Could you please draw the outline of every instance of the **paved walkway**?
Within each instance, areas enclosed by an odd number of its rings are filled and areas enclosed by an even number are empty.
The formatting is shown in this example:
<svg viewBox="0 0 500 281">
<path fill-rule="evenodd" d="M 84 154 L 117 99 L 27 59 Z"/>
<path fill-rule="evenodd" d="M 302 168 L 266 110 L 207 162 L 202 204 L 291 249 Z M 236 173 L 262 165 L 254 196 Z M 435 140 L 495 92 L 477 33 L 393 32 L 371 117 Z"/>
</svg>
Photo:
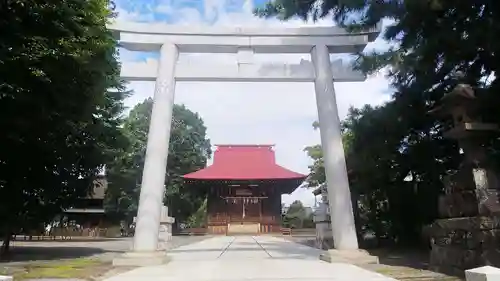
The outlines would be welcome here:
<svg viewBox="0 0 500 281">
<path fill-rule="evenodd" d="M 172 261 L 165 265 L 139 268 L 105 280 L 108 281 L 134 281 L 138 280 L 159 281 L 241 281 L 245 280 L 264 281 L 277 281 L 281 280 L 296 281 L 394 281 L 394 279 L 347 264 L 329 264 L 319 260 L 320 250 L 294 243 L 281 238 L 266 236 L 239 236 L 235 237 L 221 236 L 208 239 L 192 244 L 180 247 L 169 252 Z"/>
</svg>

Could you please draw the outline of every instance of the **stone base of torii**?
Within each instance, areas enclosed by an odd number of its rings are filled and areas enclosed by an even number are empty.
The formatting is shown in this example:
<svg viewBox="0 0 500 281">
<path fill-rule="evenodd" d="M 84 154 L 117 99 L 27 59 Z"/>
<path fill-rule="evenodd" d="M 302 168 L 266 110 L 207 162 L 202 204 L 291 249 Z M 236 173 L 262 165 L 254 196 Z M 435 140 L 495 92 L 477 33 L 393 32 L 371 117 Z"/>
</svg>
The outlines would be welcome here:
<svg viewBox="0 0 500 281">
<path fill-rule="evenodd" d="M 361 249 L 353 250 L 351 249 L 347 250 L 341 250 L 335 249 L 335 244 L 334 237 L 332 233 L 332 227 L 329 204 L 328 203 L 328 190 L 325 184 L 313 191 L 313 195 L 321 195 L 321 200 L 318 207 L 314 213 L 314 221 L 316 225 L 316 247 L 322 249 L 327 250 L 326 252 L 320 255 L 320 259 L 326 262 L 335 263 L 347 263 L 359 265 L 364 264 L 378 264 L 379 260 L 377 256 L 372 256 L 366 251 Z"/>
<path fill-rule="evenodd" d="M 114 259 L 113 260 L 113 266 L 147 266 L 164 264 L 169 260 L 167 256 L 168 244 L 172 239 L 172 226 L 175 221 L 175 218 L 168 216 L 168 206 L 163 206 L 161 211 L 160 226 L 158 237 L 158 249 L 155 253 L 147 252 L 138 252 L 134 251 L 128 252 Z"/>
</svg>

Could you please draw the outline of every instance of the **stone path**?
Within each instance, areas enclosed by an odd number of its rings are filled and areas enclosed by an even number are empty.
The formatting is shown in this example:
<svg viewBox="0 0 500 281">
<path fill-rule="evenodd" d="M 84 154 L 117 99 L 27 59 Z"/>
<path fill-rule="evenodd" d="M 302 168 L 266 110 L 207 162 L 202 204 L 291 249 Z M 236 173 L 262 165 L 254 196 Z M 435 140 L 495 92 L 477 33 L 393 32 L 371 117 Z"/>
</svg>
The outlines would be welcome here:
<svg viewBox="0 0 500 281">
<path fill-rule="evenodd" d="M 172 261 L 166 265 L 138 268 L 128 272 L 106 279 L 106 281 L 133 281 L 137 280 L 160 281 L 238 281 L 242 280 L 267 281 L 277 281 L 281 280 L 294 281 L 394 281 L 394 279 L 348 264 L 331 264 L 323 262 L 318 259 L 321 250 L 294 243 L 281 238 L 269 236 L 239 236 L 233 237 L 221 236 L 215 237 L 192 244 L 180 247 L 169 252 Z"/>
</svg>

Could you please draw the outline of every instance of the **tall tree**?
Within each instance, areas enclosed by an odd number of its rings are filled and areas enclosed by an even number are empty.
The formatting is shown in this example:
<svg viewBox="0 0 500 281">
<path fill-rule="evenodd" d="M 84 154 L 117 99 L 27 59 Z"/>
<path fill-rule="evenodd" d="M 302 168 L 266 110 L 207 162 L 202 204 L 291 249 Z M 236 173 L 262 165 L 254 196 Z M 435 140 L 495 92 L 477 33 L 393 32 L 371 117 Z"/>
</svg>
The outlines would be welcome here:
<svg viewBox="0 0 500 281">
<path fill-rule="evenodd" d="M 204 195 L 202 191 L 185 188 L 183 182 L 182 175 L 204 168 L 211 153 L 211 146 L 209 141 L 206 137 L 206 128 L 198 114 L 192 112 L 182 105 L 174 105 L 168 160 L 165 185 L 166 185 L 165 202 L 169 207 L 171 214 L 176 217 L 177 221 L 182 222 L 201 208 L 204 201 Z M 153 101 L 152 99 L 146 99 L 145 101 L 135 106 L 131 111 L 124 124 L 124 130 L 130 142 L 130 146 L 122 152 L 121 157 L 117 157 L 115 162 L 110 165 L 108 170 L 109 186 L 106 201 L 106 209 L 118 218 L 130 221 L 136 215 L 145 156 L 148 130 Z"/>
<path fill-rule="evenodd" d="M 124 93 L 119 77 L 119 67 L 115 52 L 116 41 L 105 26 L 111 14 L 106 0 L 21 1 L 5 0 L 0 5 L 0 31 L 3 35 L 0 41 L 0 125 L 4 134 L 0 141 L 0 230 L 4 236 L 4 245 L 7 249 L 10 234 L 50 220 L 64 209 L 72 206 L 75 200 L 88 194 L 95 176 L 105 164 L 113 158 L 115 150 L 121 145 L 122 138 L 118 126 L 121 121 L 119 116 L 123 108 Z"/>
<path fill-rule="evenodd" d="M 414 239 L 421 225 L 432 221 L 436 216 L 437 197 L 442 189 L 441 181 L 444 175 L 454 171 L 460 162 L 459 150 L 456 143 L 443 138 L 442 133 L 448 126 L 426 113 L 457 83 L 452 74 L 459 70 L 465 73 L 465 81 L 473 86 L 484 103 L 483 112 L 487 121 L 500 123 L 500 117 L 494 108 L 500 103 L 499 88 L 500 82 L 495 75 L 500 67 L 500 43 L 489 36 L 500 31 L 500 4 L 494 1 L 480 0 L 471 1 L 415 0 L 369 1 L 345 0 L 305 1 L 277 0 L 267 4 L 263 9 L 257 9 L 256 13 L 262 16 L 276 16 L 285 20 L 292 17 L 312 18 L 331 17 L 338 24 L 354 31 L 375 26 L 380 20 L 389 19 L 393 20 L 382 33 L 382 37 L 393 45 L 388 51 L 359 54 L 355 66 L 369 74 L 387 66 L 389 70 L 388 77 L 395 91 L 392 101 L 380 107 L 352 110 L 345 124 L 353 134 L 352 148 L 355 153 L 348 153 L 351 186 L 364 194 L 371 227 L 381 236 L 392 237 L 399 240 Z M 491 141 L 490 147 L 495 160 L 499 162 L 498 152 L 500 147 L 496 139 Z"/>
<path fill-rule="evenodd" d="M 420 108 L 426 109 L 435 102 L 454 85 L 453 73 L 458 70 L 464 71 L 468 83 L 484 90 L 484 94 L 496 93 L 497 79 L 494 74 L 500 66 L 497 54 L 500 49 L 500 43 L 491 39 L 490 34 L 496 34 L 500 29 L 499 21 L 500 3 L 484 0 L 478 0 L 466 2 L 455 0 L 450 1 L 436 0 L 417 1 L 413 0 L 366 1 L 350 0 L 301 1 L 289 0 L 278 0 L 267 3 L 263 8 L 256 9 L 255 13 L 264 17 L 277 17 L 285 20 L 294 17 L 318 19 L 331 16 L 336 23 L 353 31 L 373 27 L 382 20 L 391 19 L 393 23 L 388 25 L 382 33 L 382 38 L 391 43 L 392 47 L 381 52 L 360 53 L 356 66 L 367 72 L 372 72 L 388 65 L 392 66 L 389 76 L 398 93 L 394 98 L 405 98 L 407 102 L 416 103 L 416 97 L 420 102 Z M 497 101 L 498 95 L 491 94 L 491 99 Z"/>
</svg>

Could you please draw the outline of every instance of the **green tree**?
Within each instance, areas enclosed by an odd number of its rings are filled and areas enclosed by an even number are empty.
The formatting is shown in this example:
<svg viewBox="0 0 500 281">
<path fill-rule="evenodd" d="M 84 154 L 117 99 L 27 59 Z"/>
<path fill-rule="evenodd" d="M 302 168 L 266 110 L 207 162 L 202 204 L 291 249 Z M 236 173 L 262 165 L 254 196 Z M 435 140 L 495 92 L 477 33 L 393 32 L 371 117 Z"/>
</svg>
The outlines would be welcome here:
<svg viewBox="0 0 500 281">
<path fill-rule="evenodd" d="M 308 213 L 302 202 L 299 200 L 295 200 L 289 207 L 287 211 L 283 217 L 283 226 L 293 228 L 313 228 L 314 226 L 312 215 Z"/>
<path fill-rule="evenodd" d="M 276 0 L 255 12 L 262 16 L 277 16 L 285 20 L 294 16 L 318 18 L 332 15 L 336 23 L 352 31 L 375 26 L 380 20 L 389 19 L 393 20 L 382 33 L 381 37 L 393 44 L 389 50 L 380 52 L 360 53 L 355 66 L 369 74 L 388 66 L 389 77 L 395 92 L 391 101 L 379 107 L 367 107 L 351 111 L 344 125 L 352 135 L 350 146 L 354 152 L 348 152 L 347 160 L 350 173 L 351 188 L 359 192 L 367 227 L 376 232 L 379 237 L 387 237 L 399 242 L 415 240 L 422 225 L 430 222 L 437 217 L 437 198 L 443 187 L 441 181 L 444 175 L 455 171 L 460 161 L 459 150 L 455 142 L 444 139 L 442 133 L 448 126 L 426 113 L 457 83 L 452 74 L 459 70 L 465 74 L 465 81 L 473 86 L 483 102 L 484 120 L 500 124 L 500 117 L 494 108 L 499 104 L 499 81 L 495 75 L 500 67 L 496 54 L 500 51 L 500 44 L 489 35 L 500 32 L 500 4 L 492 1 L 480 0 L 466 2 L 457 0 L 451 1 L 434 0 L 422 1 L 407 0 L 401 1 L 367 1 L 345 0 L 308 1 Z M 500 161 L 498 140 L 493 139 L 490 144 L 491 153 L 496 161 Z"/>
<path fill-rule="evenodd" d="M 418 112 L 419 117 L 457 83 L 452 74 L 458 70 L 465 72 L 465 81 L 480 89 L 482 94 L 488 101 L 485 106 L 485 111 L 491 115 L 487 119 L 498 121 L 498 115 L 493 113 L 499 98 L 496 94 L 499 82 L 494 74 L 500 66 L 495 55 L 500 48 L 500 43 L 489 36 L 500 32 L 499 4 L 486 0 L 464 1 L 425 0 L 421 1 L 407 0 L 373 1 L 343 0 L 309 1 L 278 0 L 267 3 L 264 7 L 256 9 L 254 13 L 264 17 L 276 17 L 286 20 L 293 17 L 310 18 L 316 19 L 332 15 L 335 22 L 351 31 L 375 27 L 380 21 L 390 19 L 392 23 L 387 25 L 380 36 L 393 46 L 388 50 L 358 54 L 357 67 L 369 73 L 391 65 L 389 76 L 397 93 L 393 96 L 398 105 L 412 106 L 410 113 Z M 435 125 L 428 121 L 427 127 Z"/>
<path fill-rule="evenodd" d="M 309 188 L 315 188 L 325 183 L 326 179 L 325 171 L 324 166 L 323 153 L 321 145 L 315 145 L 311 146 L 307 146 L 304 150 L 307 154 L 314 162 L 309 166 L 310 173 L 306 181 Z M 352 132 L 344 130 L 342 137 L 345 154 L 348 155 L 351 150 L 351 144 L 353 140 Z M 319 129 L 319 125 L 317 121 L 313 123 L 314 130 Z"/>
<path fill-rule="evenodd" d="M 2 35 L 0 42 L 0 125 L 4 133 L 0 141 L 0 231 L 4 237 L 4 251 L 8 250 L 10 235 L 22 229 L 26 230 L 47 222 L 64 209 L 71 207 L 76 200 L 89 194 L 95 176 L 115 155 L 123 140 L 118 126 L 121 122 L 119 116 L 123 109 L 122 101 L 125 95 L 119 77 L 119 65 L 116 59 L 116 41 L 105 26 L 111 14 L 106 0 L 17 1 L 7 0 L 0 3 L 0 31 Z"/>
<path fill-rule="evenodd" d="M 192 112 L 182 105 L 174 105 L 168 160 L 165 185 L 166 185 L 165 202 L 169 207 L 170 212 L 178 222 L 183 222 L 202 207 L 205 195 L 203 191 L 185 188 L 182 175 L 204 168 L 211 153 L 211 146 L 209 141 L 206 137 L 206 128 L 198 114 Z M 152 99 L 146 99 L 145 101 L 135 106 L 131 111 L 123 126 L 130 143 L 129 147 L 123 151 L 109 167 L 108 176 L 110 182 L 106 198 L 106 208 L 108 213 L 113 214 L 115 218 L 131 221 L 137 211 L 141 180 L 145 156 L 148 130 L 153 101 Z"/>
</svg>

